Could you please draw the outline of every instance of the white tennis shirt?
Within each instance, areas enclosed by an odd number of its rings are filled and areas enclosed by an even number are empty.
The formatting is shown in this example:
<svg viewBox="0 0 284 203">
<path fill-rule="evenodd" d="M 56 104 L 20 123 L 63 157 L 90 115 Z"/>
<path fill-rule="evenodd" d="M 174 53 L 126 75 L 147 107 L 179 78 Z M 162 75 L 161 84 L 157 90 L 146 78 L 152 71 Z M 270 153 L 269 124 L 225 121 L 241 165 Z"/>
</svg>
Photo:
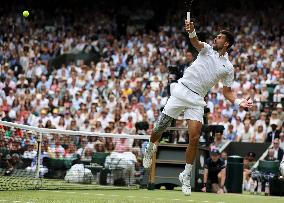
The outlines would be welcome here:
<svg viewBox="0 0 284 203">
<path fill-rule="evenodd" d="M 204 48 L 202 48 L 198 55 L 196 60 L 184 71 L 183 77 L 178 80 L 179 84 L 181 82 L 191 89 L 196 92 L 201 96 L 204 97 L 211 88 L 221 80 L 224 86 L 231 87 L 233 83 L 234 77 L 234 69 L 232 63 L 228 60 L 228 56 L 227 52 L 224 56 L 220 56 L 218 52 L 214 50 L 208 43 L 204 43 Z"/>
</svg>

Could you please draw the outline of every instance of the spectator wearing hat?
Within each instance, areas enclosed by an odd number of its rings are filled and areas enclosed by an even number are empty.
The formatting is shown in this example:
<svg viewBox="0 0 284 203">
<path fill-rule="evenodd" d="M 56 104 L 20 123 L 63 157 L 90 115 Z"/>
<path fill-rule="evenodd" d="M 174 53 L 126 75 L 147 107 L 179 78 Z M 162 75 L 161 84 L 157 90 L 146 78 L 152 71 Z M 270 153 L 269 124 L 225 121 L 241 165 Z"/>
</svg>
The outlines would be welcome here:
<svg viewBox="0 0 284 203">
<path fill-rule="evenodd" d="M 218 149 L 217 148 L 213 148 L 210 152 L 210 156 L 211 157 L 206 160 L 204 168 L 205 168 L 204 173 L 203 182 L 203 186 L 202 191 L 206 193 L 206 187 L 209 186 L 212 188 L 212 192 L 216 193 L 221 194 L 225 192 L 225 188 L 226 170 L 225 162 L 220 157 L 220 153 Z"/>
<path fill-rule="evenodd" d="M 284 114 L 283 107 L 281 103 L 278 103 L 276 107 L 276 112 L 277 110 L 278 117 L 280 120 L 280 121 L 284 122 Z"/>
<path fill-rule="evenodd" d="M 51 120 L 52 124 L 52 125 L 56 126 L 59 122 L 60 118 L 59 113 L 59 109 L 58 108 L 54 108 L 52 112 L 52 115 L 48 118 Z"/>
<path fill-rule="evenodd" d="M 267 142 L 271 143 L 275 138 L 279 138 L 280 132 L 282 131 L 278 130 L 277 131 L 277 126 L 274 122 L 273 124 L 272 122 L 271 127 L 272 130 L 267 134 L 266 141 Z"/>
<path fill-rule="evenodd" d="M 263 111 L 260 115 L 259 119 L 256 121 L 255 126 L 257 129 L 257 126 L 262 125 L 264 127 L 264 131 L 266 131 L 266 120 L 267 114 L 264 112 Z"/>
<path fill-rule="evenodd" d="M 278 118 L 278 114 L 277 111 L 274 110 L 274 112 L 273 110 L 270 118 L 270 122 L 269 123 L 271 127 L 272 124 L 276 124 L 277 125 L 277 129 L 280 129 L 281 126 L 283 121 L 282 121 Z"/>
</svg>

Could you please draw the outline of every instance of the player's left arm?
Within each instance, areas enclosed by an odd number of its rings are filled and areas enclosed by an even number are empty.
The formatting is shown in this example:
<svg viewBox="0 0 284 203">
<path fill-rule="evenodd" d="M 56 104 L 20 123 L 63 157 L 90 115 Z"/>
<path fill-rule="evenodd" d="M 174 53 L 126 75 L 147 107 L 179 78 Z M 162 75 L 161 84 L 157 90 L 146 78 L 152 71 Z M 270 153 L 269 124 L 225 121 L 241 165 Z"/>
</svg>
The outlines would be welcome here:
<svg viewBox="0 0 284 203">
<path fill-rule="evenodd" d="M 249 99 L 251 98 L 246 98 L 240 99 L 236 98 L 234 92 L 231 87 L 233 83 L 234 79 L 234 70 L 232 65 L 231 64 L 231 68 L 226 75 L 222 78 L 223 85 L 223 93 L 224 97 L 232 103 L 238 105 L 236 106 L 241 106 L 245 108 L 251 108 L 253 104 L 253 102 Z"/>
<path fill-rule="evenodd" d="M 251 108 L 253 106 L 253 102 L 250 99 L 250 97 L 241 99 L 237 99 L 234 93 L 234 92 L 231 87 L 224 86 L 223 89 L 223 93 L 224 97 L 232 103 L 237 104 L 235 105 L 241 106 L 245 108 Z"/>
</svg>

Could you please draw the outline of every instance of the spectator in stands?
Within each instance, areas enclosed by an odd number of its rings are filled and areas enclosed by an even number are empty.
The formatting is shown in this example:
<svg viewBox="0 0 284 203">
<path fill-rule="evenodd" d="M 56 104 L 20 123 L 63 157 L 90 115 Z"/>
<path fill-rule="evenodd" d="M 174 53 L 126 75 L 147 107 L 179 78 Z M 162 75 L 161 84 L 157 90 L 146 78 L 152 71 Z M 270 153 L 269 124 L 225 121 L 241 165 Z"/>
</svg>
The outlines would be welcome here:
<svg viewBox="0 0 284 203">
<path fill-rule="evenodd" d="M 212 142 L 211 146 L 214 146 L 219 149 L 225 144 L 225 141 L 223 139 L 223 132 L 216 132 L 215 134 L 215 138 L 213 144 Z"/>
<path fill-rule="evenodd" d="M 71 145 L 70 143 L 66 149 L 65 148 L 64 157 L 67 158 L 76 158 L 77 156 L 77 152 L 76 154 L 77 149 L 75 145 L 76 144 L 71 143 Z"/>
<path fill-rule="evenodd" d="M 62 147 L 60 139 L 56 139 L 55 141 L 55 145 L 52 149 L 51 147 L 50 155 L 48 155 L 52 158 L 63 158 L 65 153 L 65 149 Z"/>
<path fill-rule="evenodd" d="M 252 142 L 253 134 L 254 136 L 254 131 L 250 123 L 250 120 L 245 120 L 244 123 L 244 131 L 239 134 L 236 141 L 238 142 L 242 141 L 240 142 Z"/>
<path fill-rule="evenodd" d="M 257 131 L 256 129 L 252 138 L 252 142 L 261 143 L 263 143 L 265 140 L 266 135 L 265 134 L 264 130 L 263 125 L 259 125 L 257 128 Z"/>
<path fill-rule="evenodd" d="M 281 161 L 283 157 L 284 152 L 283 149 L 280 148 L 280 143 L 279 138 L 277 138 L 273 140 L 273 145 L 274 155 L 275 159 Z"/>
<path fill-rule="evenodd" d="M 275 138 L 279 138 L 280 132 L 282 131 L 278 130 L 277 129 L 277 124 L 273 123 L 271 125 L 272 132 L 271 130 L 267 135 L 266 140 L 266 142 L 272 142 Z"/>
<path fill-rule="evenodd" d="M 258 126 L 262 125 L 264 129 L 263 130 L 265 133 L 266 131 L 266 120 L 267 114 L 264 112 L 263 111 L 260 115 L 260 118 L 256 121 L 255 126 L 257 129 L 258 127 Z"/>
<path fill-rule="evenodd" d="M 277 129 L 280 129 L 281 126 L 283 121 L 282 121 L 279 119 L 277 111 L 272 111 L 272 113 L 270 119 L 270 124 L 269 122 L 270 125 L 275 124 L 277 125 Z"/>
<path fill-rule="evenodd" d="M 95 146 L 96 153 L 97 152 L 105 152 L 105 143 L 101 142 L 99 144 L 98 142 Z"/>
<path fill-rule="evenodd" d="M 283 151 L 284 149 L 284 132 L 281 132 L 279 136 L 280 137 L 279 140 L 279 146 Z"/>
<path fill-rule="evenodd" d="M 237 140 L 237 133 L 238 132 L 234 131 L 234 127 L 231 123 L 228 127 L 228 133 L 225 138 L 226 140 L 235 141 Z"/>
<path fill-rule="evenodd" d="M 253 152 L 248 152 L 246 156 L 248 158 L 249 164 L 248 162 L 249 168 L 253 168 L 252 167 L 255 163 L 256 162 L 255 157 L 256 159 L 256 154 Z"/>
<path fill-rule="evenodd" d="M 274 156 L 274 149 L 273 148 L 269 148 L 268 150 L 267 157 L 266 155 L 265 160 L 270 161 L 275 161 L 276 159 Z"/>
<path fill-rule="evenodd" d="M 226 151 L 222 151 L 221 154 L 221 159 L 225 162 L 225 166 L 227 166 L 227 163 L 228 155 Z"/>
<path fill-rule="evenodd" d="M 284 113 L 283 108 L 281 103 L 278 103 L 276 107 L 277 111 L 278 117 L 280 120 L 280 122 L 281 120 L 283 125 L 284 117 Z"/>
<path fill-rule="evenodd" d="M 0 161 L 4 156 L 5 158 L 8 153 L 9 155 L 9 151 L 8 148 L 4 145 L 6 145 L 5 141 L 2 137 L 2 139 L 0 139 Z"/>
<path fill-rule="evenodd" d="M 81 155 L 81 161 L 90 162 L 91 162 L 93 155 L 93 149 L 87 148 L 84 150 L 82 157 Z"/>
<path fill-rule="evenodd" d="M 32 158 L 36 157 L 37 153 L 35 149 L 34 150 L 34 145 L 30 143 L 28 146 L 27 151 L 24 152 L 23 157 L 23 158 L 28 159 L 34 159 Z"/>
<path fill-rule="evenodd" d="M 130 150 L 129 145 L 129 140 L 125 138 L 119 138 L 117 140 L 116 138 L 115 147 L 114 151 L 116 152 L 120 152 L 120 153 L 129 151 Z"/>
</svg>

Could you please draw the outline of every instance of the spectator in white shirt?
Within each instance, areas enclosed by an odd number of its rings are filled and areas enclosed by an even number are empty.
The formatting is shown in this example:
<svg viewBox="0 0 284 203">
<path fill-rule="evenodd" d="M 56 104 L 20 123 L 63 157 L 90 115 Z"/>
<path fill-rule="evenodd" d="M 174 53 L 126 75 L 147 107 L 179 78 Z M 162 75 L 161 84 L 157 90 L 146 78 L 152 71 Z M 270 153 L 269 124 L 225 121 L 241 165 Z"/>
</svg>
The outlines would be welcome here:
<svg viewBox="0 0 284 203">
<path fill-rule="evenodd" d="M 23 157 L 23 158 L 28 159 L 34 159 L 32 158 L 36 157 L 37 153 L 34 149 L 34 145 L 33 144 L 29 144 L 27 149 L 28 150 L 24 152 Z"/>
</svg>

